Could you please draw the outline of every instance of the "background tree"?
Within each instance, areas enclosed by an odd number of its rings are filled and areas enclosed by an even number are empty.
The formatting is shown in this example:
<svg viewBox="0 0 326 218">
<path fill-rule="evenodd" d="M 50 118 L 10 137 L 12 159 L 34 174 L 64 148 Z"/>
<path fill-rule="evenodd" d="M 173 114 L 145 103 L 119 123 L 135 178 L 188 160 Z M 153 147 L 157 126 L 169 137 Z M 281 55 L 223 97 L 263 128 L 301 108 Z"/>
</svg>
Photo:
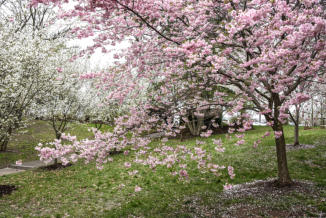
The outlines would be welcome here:
<svg viewBox="0 0 326 218">
<path fill-rule="evenodd" d="M 83 94 L 83 100 L 86 106 L 84 112 L 86 117 L 86 121 L 95 124 L 96 128 L 100 129 L 103 124 L 113 125 L 115 118 L 128 113 L 128 108 L 135 104 L 141 99 L 141 95 L 135 96 L 132 92 L 132 87 L 134 83 L 131 78 L 125 77 L 121 72 L 121 71 L 114 67 L 108 67 L 110 68 L 104 69 L 97 73 L 85 73 L 81 76 L 84 89 Z M 122 84 L 124 87 L 124 93 L 121 92 L 122 88 L 121 89 Z M 121 96 L 125 99 L 122 101 Z"/>
<path fill-rule="evenodd" d="M 293 122 L 294 126 L 294 146 L 300 145 L 299 140 L 299 128 L 301 120 L 300 118 L 300 114 L 302 111 L 302 109 L 304 102 L 297 104 L 295 104 L 292 106 L 293 110 L 289 109 L 288 111 L 290 119 Z M 304 92 L 308 94 L 308 93 L 311 94 L 311 90 L 309 90 L 309 88 L 311 85 L 312 84 L 308 82 L 304 82 L 306 83 L 302 83 L 297 89 L 297 93 L 295 90 L 294 94 L 299 93 L 304 93 Z M 310 96 L 308 97 L 307 95 L 306 100 L 308 100 Z"/>
<path fill-rule="evenodd" d="M 69 29 L 68 23 L 63 25 L 56 22 L 57 18 L 55 8 L 54 6 L 44 5 L 40 5 L 37 7 L 31 7 L 30 1 L 26 0 L 4 0 L 0 6 L 0 19 L 5 23 L 11 23 L 14 27 L 14 32 L 20 32 L 24 30 L 26 34 L 39 35 L 42 29 L 42 38 L 48 40 L 52 40 L 57 39 L 65 35 Z"/>
<path fill-rule="evenodd" d="M 311 99 L 303 104 L 302 107 L 302 113 L 301 117 L 305 122 L 305 126 L 309 126 L 313 127 L 319 125 L 325 125 L 325 116 L 324 118 L 325 110 L 325 83 L 316 81 L 312 81 L 310 82 L 309 91 L 308 89 L 310 96 L 311 94 Z"/>
<path fill-rule="evenodd" d="M 49 30 L 55 16 L 54 12 L 50 7 L 44 6 L 40 6 L 36 8 L 31 8 L 28 1 L 18 0 L 7 0 L 0 3 L 0 26 L 1 32 L 0 39 L 1 51 L 0 78 L 1 76 L 0 87 L 1 91 L 0 96 L 0 151 L 6 151 L 10 137 L 14 130 L 26 124 L 26 112 L 31 105 L 34 99 L 39 98 L 47 93 L 52 88 L 51 83 L 55 77 L 57 65 L 56 58 L 59 50 L 63 48 L 63 42 L 56 37 L 52 37 Z"/>
<path fill-rule="evenodd" d="M 0 52 L 1 66 L 0 64 L 1 79 L 0 84 L 1 92 L 0 97 L 1 107 L 0 117 L 1 121 L 0 128 L 0 137 L 1 151 L 5 151 L 11 135 L 15 129 L 21 127 L 24 123 L 24 116 L 28 108 L 32 103 L 35 98 L 45 95 L 51 88 L 51 82 L 54 78 L 56 70 L 55 62 L 55 58 L 51 52 L 51 50 L 56 49 L 59 45 L 56 43 L 51 43 L 44 41 L 39 38 L 15 33 L 13 29 L 7 26 L 1 26 L 2 33 L 0 37 L 0 43 L 2 48 Z"/>
</svg>

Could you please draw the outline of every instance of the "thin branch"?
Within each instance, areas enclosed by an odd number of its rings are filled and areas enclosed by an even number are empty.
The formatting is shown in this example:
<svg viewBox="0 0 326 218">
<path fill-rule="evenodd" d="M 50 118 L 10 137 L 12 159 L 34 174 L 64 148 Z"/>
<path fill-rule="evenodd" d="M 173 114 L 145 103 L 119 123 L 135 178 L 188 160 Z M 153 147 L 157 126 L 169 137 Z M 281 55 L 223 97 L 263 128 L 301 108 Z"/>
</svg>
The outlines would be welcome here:
<svg viewBox="0 0 326 218">
<path fill-rule="evenodd" d="M 166 36 L 158 30 L 153 26 L 143 17 L 141 15 L 131 8 L 125 5 L 124 5 L 118 1 L 116 1 L 117 3 L 118 4 L 135 15 L 145 23 L 148 27 L 154 31 L 159 35 L 168 41 L 172 42 L 178 45 L 180 45 L 180 43 Z"/>
</svg>

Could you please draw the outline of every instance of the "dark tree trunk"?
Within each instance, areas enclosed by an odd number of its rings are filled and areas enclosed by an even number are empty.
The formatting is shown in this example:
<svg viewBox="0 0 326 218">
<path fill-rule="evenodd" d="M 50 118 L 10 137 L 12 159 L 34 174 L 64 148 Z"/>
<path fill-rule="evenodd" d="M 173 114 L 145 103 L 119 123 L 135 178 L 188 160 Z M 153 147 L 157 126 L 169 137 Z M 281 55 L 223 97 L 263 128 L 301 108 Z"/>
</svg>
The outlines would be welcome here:
<svg viewBox="0 0 326 218">
<path fill-rule="evenodd" d="M 278 170 L 278 182 L 280 186 L 287 186 L 292 184 L 292 181 L 290 177 L 287 162 L 286 149 L 286 145 L 285 141 L 284 134 L 282 134 L 283 135 L 278 138 L 275 137 L 276 149 L 277 156 Z M 282 131 L 282 133 L 283 133 L 283 128 L 281 124 L 279 124 L 279 126 L 273 131 Z"/>
<path fill-rule="evenodd" d="M 8 131 L 8 135 L 3 137 L 0 141 L 1 145 L 0 143 L 0 152 L 4 152 L 8 150 L 7 149 L 9 143 L 10 137 L 12 133 L 12 128 L 10 127 Z"/>
<path fill-rule="evenodd" d="M 324 109 L 323 111 L 324 107 L 323 109 L 324 103 L 324 98 L 322 98 L 322 100 L 320 102 L 320 109 L 321 107 L 320 111 L 321 123 L 319 124 L 324 126 L 325 125 L 324 120 Z"/>
<path fill-rule="evenodd" d="M 191 135 L 195 136 L 199 136 L 201 132 L 202 129 L 201 128 L 204 124 L 204 117 L 201 117 L 195 116 L 194 112 L 192 111 L 187 118 L 189 119 L 189 122 L 186 122 L 186 126 L 187 126 L 191 134 Z"/>
<path fill-rule="evenodd" d="M 56 131 L 56 139 L 59 139 L 57 140 L 61 139 L 61 137 L 62 133 L 60 131 Z M 57 165 L 58 163 L 58 158 L 55 158 L 54 161 L 54 165 Z"/>
<path fill-rule="evenodd" d="M 299 116 L 300 110 L 299 106 L 296 105 L 296 115 L 295 120 L 294 124 L 295 122 L 294 135 L 294 146 L 296 146 L 300 144 L 299 141 L 299 122 L 300 124 Z"/>
<path fill-rule="evenodd" d="M 7 150 L 7 146 L 9 142 L 8 136 L 7 138 L 6 136 L 3 141 L 1 143 L 0 148 L 0 152 L 5 152 Z"/>
<path fill-rule="evenodd" d="M 274 112 L 273 117 L 273 125 L 272 127 L 274 131 L 280 132 L 283 134 L 277 138 L 275 134 L 276 151 L 277 155 L 278 173 L 278 182 L 279 186 L 288 186 L 292 184 L 292 181 L 290 177 L 288 168 L 286 152 L 286 146 L 284 134 L 283 127 L 282 123 L 279 120 L 280 111 L 279 109 L 281 105 L 281 102 L 278 94 L 274 93 L 272 96 L 272 100 L 270 103 L 270 108 L 273 108 Z M 272 118 L 268 116 L 265 118 L 270 119 Z"/>
<path fill-rule="evenodd" d="M 60 140 L 59 139 L 61 138 L 62 133 L 58 131 L 56 131 L 56 139 Z"/>
<path fill-rule="evenodd" d="M 95 128 L 98 130 L 100 130 L 103 124 L 104 123 L 97 123 L 96 121 L 95 126 Z"/>
<path fill-rule="evenodd" d="M 314 104 L 313 106 L 314 102 L 312 97 L 311 100 L 311 127 L 314 127 Z"/>
<path fill-rule="evenodd" d="M 296 146 L 300 145 L 299 140 L 299 126 L 297 125 L 295 125 L 294 132 L 294 146 Z"/>
</svg>

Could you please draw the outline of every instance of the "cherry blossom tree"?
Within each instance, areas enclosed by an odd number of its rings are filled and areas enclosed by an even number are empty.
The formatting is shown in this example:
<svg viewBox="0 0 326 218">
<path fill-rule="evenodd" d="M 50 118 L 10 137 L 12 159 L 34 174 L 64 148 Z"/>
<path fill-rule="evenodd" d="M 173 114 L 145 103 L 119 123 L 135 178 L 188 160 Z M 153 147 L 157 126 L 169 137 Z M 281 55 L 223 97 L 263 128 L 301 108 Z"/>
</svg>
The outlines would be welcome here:
<svg viewBox="0 0 326 218">
<path fill-rule="evenodd" d="M 131 46 L 116 57 L 124 57 L 126 61 L 120 65 L 125 69 L 125 75 L 148 83 L 159 82 L 165 85 L 161 87 L 162 95 L 157 95 L 156 100 L 163 102 L 179 111 L 181 117 L 186 115 L 191 106 L 199 118 L 207 107 L 226 104 L 233 107 L 229 112 L 234 114 L 242 110 L 247 101 L 251 102 L 259 112 L 263 115 L 274 132 L 278 167 L 278 181 L 280 185 L 287 185 L 292 183 L 288 169 L 283 124 L 287 120 L 289 107 L 307 100 L 306 93 L 294 92 L 304 80 L 324 80 L 323 68 L 325 67 L 325 11 L 317 0 L 298 1 L 294 0 L 246 0 L 222 1 L 216 0 L 200 1 L 194 0 L 184 1 L 166 0 L 162 1 L 136 0 L 110 0 L 100 1 L 94 0 L 90 1 L 78 1 L 74 9 L 63 14 L 62 17 L 78 17 L 89 24 L 72 30 L 76 37 L 95 37 L 93 46 L 88 48 L 89 53 L 100 47 L 105 52 L 109 52 L 108 45 L 112 45 L 129 39 Z M 150 119 L 145 111 L 153 107 L 148 101 L 128 116 L 119 120 L 121 125 L 115 130 L 120 131 L 123 123 L 130 128 L 138 127 L 138 131 L 151 127 L 151 122 L 160 118 L 156 116 Z M 179 105 L 172 101 L 166 101 L 176 86 L 178 93 L 191 87 L 197 93 L 188 93 L 193 97 L 186 100 L 190 107 Z M 226 94 L 214 88 L 218 86 L 232 87 L 236 95 L 242 98 L 228 101 L 221 97 Z M 62 1 L 58 0 L 32 0 L 33 5 L 52 2 L 59 5 Z M 162 128 L 172 129 L 174 119 L 170 118 Z M 245 122 L 244 127 L 236 131 L 242 132 L 250 128 L 250 122 Z M 209 99 L 205 98 L 204 91 L 211 92 L 214 97 Z M 207 131 L 201 136 L 209 136 L 211 132 Z M 121 90 L 120 101 L 125 100 Z M 248 117 L 244 112 L 243 117 Z M 144 116 L 140 121 L 139 116 Z"/>
</svg>

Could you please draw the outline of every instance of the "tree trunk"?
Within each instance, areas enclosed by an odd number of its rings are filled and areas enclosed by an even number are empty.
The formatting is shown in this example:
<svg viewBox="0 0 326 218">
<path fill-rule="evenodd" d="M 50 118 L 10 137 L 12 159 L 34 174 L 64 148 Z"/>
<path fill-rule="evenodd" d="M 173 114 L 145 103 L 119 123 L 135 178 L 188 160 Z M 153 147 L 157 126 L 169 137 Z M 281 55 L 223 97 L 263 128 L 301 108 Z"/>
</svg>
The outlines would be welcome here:
<svg viewBox="0 0 326 218">
<path fill-rule="evenodd" d="M 320 108 L 320 114 L 321 120 L 320 125 L 325 125 L 324 122 L 324 114 L 322 113 L 324 113 L 323 109 L 324 99 L 323 97 L 322 100 L 320 102 L 320 106 L 321 110 Z"/>
<path fill-rule="evenodd" d="M 299 124 L 296 124 L 294 130 L 294 146 L 296 146 L 300 145 L 299 140 Z"/>
<path fill-rule="evenodd" d="M 295 120 L 294 124 L 295 122 L 294 135 L 294 146 L 300 145 L 299 144 L 299 127 L 300 119 L 299 121 L 300 115 L 299 117 L 300 113 L 299 115 L 300 111 L 300 109 L 298 105 L 296 105 L 296 115 Z"/>
<path fill-rule="evenodd" d="M 313 98 L 311 98 L 311 127 L 314 127 L 314 108 L 313 104 L 314 104 Z"/>
<path fill-rule="evenodd" d="M 10 126 L 9 129 L 7 133 L 9 135 L 6 135 L 1 139 L 0 144 L 1 142 L 0 147 L 0 152 L 4 152 L 7 151 L 7 147 L 9 143 L 10 138 L 12 133 L 12 129 Z"/>
<path fill-rule="evenodd" d="M 276 149 L 277 154 L 278 172 L 278 182 L 280 186 L 287 186 L 292 184 L 292 181 L 289 174 L 287 162 L 286 149 L 285 139 L 284 137 L 283 128 L 281 124 L 279 124 L 279 126 L 273 131 L 281 131 L 283 134 L 278 138 L 275 137 Z"/>
<path fill-rule="evenodd" d="M 60 140 L 59 139 L 61 138 L 62 133 L 58 131 L 56 131 L 56 139 Z"/>
<path fill-rule="evenodd" d="M 194 115 L 194 112 L 191 112 L 190 117 L 191 115 L 191 120 L 188 122 L 186 122 L 186 126 L 189 128 L 191 135 L 195 136 L 199 136 L 201 132 L 202 129 L 201 128 L 204 124 L 204 117 L 201 117 Z"/>
<path fill-rule="evenodd" d="M 61 139 L 61 135 L 62 135 L 60 131 L 56 131 L 56 139 L 60 140 Z M 52 165 L 57 165 L 58 163 L 58 158 L 55 158 L 54 160 L 54 164 Z"/>
<path fill-rule="evenodd" d="M 278 120 L 280 113 L 279 107 L 281 106 L 281 102 L 278 94 L 273 94 L 273 97 L 274 107 L 272 103 L 269 108 L 273 108 L 274 112 L 273 121 L 273 125 L 272 127 L 274 131 L 280 132 L 282 133 L 278 138 L 275 133 L 276 153 L 277 153 L 278 175 L 278 182 L 279 186 L 288 186 L 292 184 L 292 181 L 290 177 L 287 162 L 286 150 L 286 146 L 284 134 L 283 127 L 282 123 Z M 266 118 L 267 120 L 270 118 L 267 114 Z"/>
<path fill-rule="evenodd" d="M 3 141 L 1 143 L 0 148 L 0 152 L 5 152 L 7 150 L 7 146 L 9 142 L 8 136 L 7 138 L 6 136 Z"/>
</svg>

